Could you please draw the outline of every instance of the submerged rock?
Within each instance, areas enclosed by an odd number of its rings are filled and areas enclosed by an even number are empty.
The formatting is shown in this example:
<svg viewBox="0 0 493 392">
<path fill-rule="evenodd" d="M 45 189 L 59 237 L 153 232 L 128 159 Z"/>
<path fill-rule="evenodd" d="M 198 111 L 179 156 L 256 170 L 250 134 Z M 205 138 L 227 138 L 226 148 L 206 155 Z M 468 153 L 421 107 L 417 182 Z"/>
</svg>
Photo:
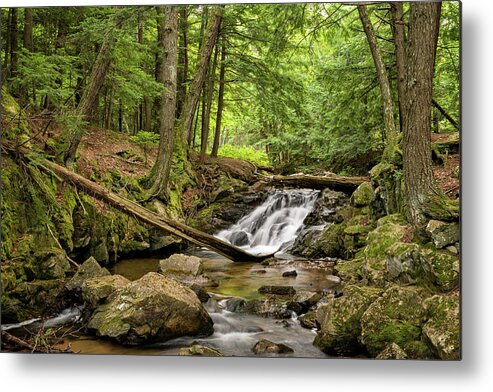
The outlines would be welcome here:
<svg viewBox="0 0 493 392">
<path fill-rule="evenodd" d="M 266 339 L 262 339 L 256 343 L 251 351 L 257 355 L 264 354 L 281 354 L 292 353 L 295 351 L 290 347 L 280 343 L 275 343 L 270 341 Z"/>
<path fill-rule="evenodd" d="M 120 275 L 110 275 L 91 278 L 84 281 L 81 288 L 82 290 L 82 297 L 85 303 L 87 303 L 91 308 L 95 308 L 105 302 L 108 297 L 116 291 L 125 287 L 131 281 Z"/>
<path fill-rule="evenodd" d="M 427 314 L 429 318 L 423 327 L 423 333 L 429 341 L 435 353 L 443 360 L 456 360 L 460 359 L 460 308 L 458 296 L 452 296 L 436 295 L 424 301 Z"/>
<path fill-rule="evenodd" d="M 292 295 L 296 294 L 296 290 L 291 286 L 261 286 L 257 291 L 261 294 L 266 294 L 285 295 Z"/>
<path fill-rule="evenodd" d="M 156 273 L 150 272 L 138 280 L 128 284 L 122 289 L 117 291 L 108 298 L 108 303 L 97 308 L 95 312 L 89 321 L 88 328 L 99 336 L 110 338 L 122 344 L 135 345 L 158 341 L 163 341 L 182 336 L 206 336 L 213 333 L 213 322 L 193 291 L 176 281 Z"/>
<path fill-rule="evenodd" d="M 288 270 L 290 271 L 286 271 L 282 273 L 282 277 L 296 277 L 298 275 L 296 270 Z"/>
</svg>

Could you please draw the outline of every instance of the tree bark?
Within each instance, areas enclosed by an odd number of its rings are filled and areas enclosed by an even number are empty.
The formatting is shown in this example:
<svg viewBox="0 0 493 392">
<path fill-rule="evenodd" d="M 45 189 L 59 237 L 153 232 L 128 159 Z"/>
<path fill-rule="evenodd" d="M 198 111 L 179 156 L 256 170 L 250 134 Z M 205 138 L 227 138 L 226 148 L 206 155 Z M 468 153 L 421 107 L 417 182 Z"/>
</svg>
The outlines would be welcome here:
<svg viewBox="0 0 493 392">
<path fill-rule="evenodd" d="M 215 131 L 213 145 L 211 153 L 211 157 L 217 157 L 219 147 L 221 130 L 222 114 L 224 106 L 224 98 L 225 76 L 225 70 L 226 48 L 224 36 L 221 43 L 221 53 L 219 83 L 218 100 Z"/>
<path fill-rule="evenodd" d="M 393 104 L 388 76 L 385 65 L 383 61 L 380 49 L 378 46 L 377 40 L 371 21 L 368 15 L 366 5 L 361 4 L 357 6 L 360 18 L 369 44 L 372 56 L 374 61 L 381 93 L 384 125 L 386 146 L 384 153 L 384 158 L 392 158 L 396 150 L 398 141 L 393 112 Z"/>
<path fill-rule="evenodd" d="M 182 6 L 180 10 L 179 28 L 180 30 L 178 60 L 178 71 L 176 117 L 179 118 L 182 112 L 183 106 L 186 96 L 187 90 L 188 68 L 188 13 L 187 6 Z"/>
<path fill-rule="evenodd" d="M 24 19 L 23 42 L 23 47 L 29 51 L 32 52 L 34 48 L 33 45 L 33 23 L 32 12 L 31 8 L 25 8 L 24 11 Z"/>
<path fill-rule="evenodd" d="M 166 6 L 164 8 L 165 16 L 163 34 L 163 58 L 161 70 L 163 83 L 165 87 L 161 101 L 160 122 L 160 139 L 157 158 L 151 172 L 151 176 L 152 185 L 149 192 L 151 196 L 165 198 L 169 177 L 172 159 L 175 123 L 177 79 L 177 61 L 178 39 L 178 12 L 176 7 Z"/>
<path fill-rule="evenodd" d="M 431 143 L 431 120 L 433 81 L 434 69 L 441 3 L 413 2 L 410 6 L 409 30 L 407 58 L 407 64 L 406 115 L 404 119 L 403 146 L 403 156 L 405 187 L 406 211 L 408 220 L 418 227 L 425 223 L 427 206 L 430 197 L 437 193 L 432 170 Z"/>
<path fill-rule="evenodd" d="M 406 54 L 405 50 L 406 46 L 405 25 L 403 14 L 403 3 L 399 2 L 391 2 L 391 9 L 393 21 L 393 33 L 395 52 L 397 72 L 397 87 L 398 93 L 399 115 L 400 130 L 402 133 L 405 113 L 405 104 L 406 100 L 405 96 L 406 84 Z"/>
<path fill-rule="evenodd" d="M 208 84 L 206 90 L 206 95 L 205 116 L 203 117 L 201 137 L 201 143 L 200 156 L 199 163 L 203 164 L 204 163 L 208 142 L 210 122 L 212 103 L 214 90 L 215 76 L 217 64 L 218 51 L 217 46 L 214 52 L 214 59 L 213 57 L 212 67 L 209 71 L 209 77 Z"/>
<path fill-rule="evenodd" d="M 18 21 L 17 17 L 18 9 L 16 8 L 11 8 L 10 31 L 10 66 L 9 73 L 10 77 L 15 77 L 17 73 L 18 53 Z"/>
<path fill-rule="evenodd" d="M 191 133 L 194 114 L 203 88 L 209 65 L 210 60 L 217 38 L 222 15 L 222 6 L 214 6 L 213 10 L 213 14 L 207 26 L 204 40 L 195 71 L 191 86 L 184 105 L 183 110 L 179 119 L 178 124 L 182 145 L 188 149 L 187 142 L 189 133 Z"/>
<path fill-rule="evenodd" d="M 85 127 L 84 122 L 88 122 L 91 117 L 92 111 L 97 101 L 98 96 L 104 82 L 111 60 L 111 54 L 115 39 L 112 32 L 107 32 L 100 49 L 92 69 L 89 81 L 84 90 L 76 111 L 80 118 L 81 122 L 74 127 L 69 134 L 68 148 L 65 154 L 64 161 L 67 166 L 73 165 L 78 147 L 83 136 Z"/>
</svg>

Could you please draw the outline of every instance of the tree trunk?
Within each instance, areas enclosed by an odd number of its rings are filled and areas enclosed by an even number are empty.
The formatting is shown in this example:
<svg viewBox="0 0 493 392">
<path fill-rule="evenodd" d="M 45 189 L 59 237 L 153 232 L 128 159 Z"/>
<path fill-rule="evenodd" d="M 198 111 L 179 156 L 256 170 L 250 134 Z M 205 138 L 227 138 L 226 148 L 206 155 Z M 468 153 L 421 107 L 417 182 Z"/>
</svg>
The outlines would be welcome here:
<svg viewBox="0 0 493 392">
<path fill-rule="evenodd" d="M 406 56 L 405 47 L 406 49 L 405 24 L 403 14 L 403 4 L 400 2 L 391 2 L 391 9 L 393 21 L 393 34 L 395 50 L 397 73 L 397 88 L 398 92 L 399 114 L 400 130 L 402 133 L 405 113 L 405 104 L 406 100 L 405 96 L 406 82 Z"/>
<path fill-rule="evenodd" d="M 216 121 L 214 139 L 211 154 L 212 157 L 217 157 L 219 147 L 221 130 L 222 114 L 224 106 L 224 98 L 225 76 L 225 68 L 226 50 L 226 46 L 224 36 L 221 43 L 221 62 L 219 80 L 218 103 L 217 108 Z"/>
<path fill-rule="evenodd" d="M 165 9 L 165 15 L 163 35 L 163 45 L 162 78 L 165 89 L 161 100 L 160 123 L 159 134 L 160 132 L 160 139 L 157 158 L 151 172 L 151 178 L 152 184 L 149 194 L 153 196 L 165 198 L 170 171 L 172 159 L 174 136 L 176 104 L 177 76 L 178 25 L 178 12 L 176 7 L 166 6 Z"/>
<path fill-rule="evenodd" d="M 17 27 L 18 22 L 17 18 L 18 8 L 11 8 L 10 32 L 10 66 L 9 73 L 10 77 L 15 77 L 17 72 L 18 54 L 18 25 Z"/>
<path fill-rule="evenodd" d="M 187 142 L 189 133 L 191 133 L 194 115 L 206 77 L 211 57 L 218 35 L 222 14 L 222 6 L 214 6 L 213 10 L 213 14 L 207 26 L 204 40 L 199 57 L 190 89 L 188 94 L 180 117 L 178 123 L 178 127 L 182 144 L 185 148 Z"/>
<path fill-rule="evenodd" d="M 182 112 L 183 106 L 186 96 L 187 90 L 188 68 L 188 13 L 187 6 L 181 6 L 180 11 L 179 29 L 180 29 L 178 60 L 178 71 L 176 117 L 179 118 Z"/>
<path fill-rule="evenodd" d="M 212 67 L 209 71 L 209 78 L 208 85 L 206 89 L 206 96 L 205 115 L 202 124 L 201 143 L 200 156 L 199 163 L 203 164 L 204 162 L 208 143 L 210 120 L 212 104 L 214 89 L 215 76 L 217 64 L 218 51 L 217 47 L 216 47 L 212 64 Z"/>
<path fill-rule="evenodd" d="M 375 33 L 369 17 L 367 13 L 367 6 L 362 4 L 357 6 L 359 14 L 370 48 L 375 65 L 382 98 L 383 117 L 384 123 L 386 145 L 384 153 L 384 157 L 390 159 L 394 154 L 397 147 L 397 133 L 393 113 L 393 104 L 388 76 L 377 41 Z"/>
<path fill-rule="evenodd" d="M 23 43 L 23 47 L 29 51 L 32 52 L 34 48 L 33 47 L 33 23 L 32 12 L 31 8 L 25 8 L 24 11 L 24 20 Z"/>
<path fill-rule="evenodd" d="M 68 148 L 65 154 L 64 161 L 67 166 L 73 165 L 78 147 L 84 133 L 85 125 L 82 123 L 89 121 L 100 91 L 103 85 L 111 60 L 111 54 L 115 39 L 111 32 L 107 32 L 93 66 L 89 81 L 84 90 L 80 101 L 76 111 L 80 117 L 80 121 L 69 134 Z"/>
<path fill-rule="evenodd" d="M 406 212 L 408 220 L 418 227 L 425 223 L 428 199 L 437 193 L 432 170 L 431 147 L 431 125 L 432 95 L 434 68 L 441 3 L 417 2 L 410 5 L 409 32 L 407 58 L 407 80 L 405 116 L 403 138 L 403 155 L 405 188 Z"/>
</svg>

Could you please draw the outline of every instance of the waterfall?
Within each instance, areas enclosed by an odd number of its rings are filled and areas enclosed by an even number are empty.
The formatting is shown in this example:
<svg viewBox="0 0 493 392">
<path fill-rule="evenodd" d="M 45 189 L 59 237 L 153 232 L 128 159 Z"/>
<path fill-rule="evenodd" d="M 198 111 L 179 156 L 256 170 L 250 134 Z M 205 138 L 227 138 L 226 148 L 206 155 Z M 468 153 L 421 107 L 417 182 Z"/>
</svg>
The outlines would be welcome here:
<svg viewBox="0 0 493 392">
<path fill-rule="evenodd" d="M 313 190 L 276 190 L 264 203 L 229 228 L 216 234 L 217 237 L 243 249 L 252 254 L 266 254 L 285 249 L 288 244 L 295 240 L 296 236 L 303 225 L 303 221 L 312 210 L 319 195 L 319 191 Z"/>
</svg>

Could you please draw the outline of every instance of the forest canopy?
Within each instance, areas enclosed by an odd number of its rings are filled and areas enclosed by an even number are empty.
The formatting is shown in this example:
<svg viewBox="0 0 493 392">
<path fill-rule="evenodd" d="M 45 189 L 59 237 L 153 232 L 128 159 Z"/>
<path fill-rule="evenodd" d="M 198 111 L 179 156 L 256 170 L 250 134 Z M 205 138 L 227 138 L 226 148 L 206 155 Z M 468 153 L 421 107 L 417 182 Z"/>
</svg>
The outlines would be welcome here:
<svg viewBox="0 0 493 392">
<path fill-rule="evenodd" d="M 364 174 L 381 158 L 385 143 L 380 90 L 371 51 L 355 5 L 340 3 L 305 3 L 301 4 L 237 4 L 220 7 L 221 17 L 217 40 L 209 57 L 210 64 L 193 116 L 192 129 L 187 141 L 191 150 L 243 158 L 271 165 L 288 173 L 309 170 L 332 171 L 345 174 Z M 165 15 L 161 7 L 145 6 L 124 7 L 2 8 L 2 80 L 26 111 L 52 113 L 67 130 L 79 126 L 77 108 L 94 75 L 90 73 L 99 60 L 106 66 L 100 88 L 84 113 L 83 121 L 95 126 L 134 135 L 142 131 L 159 133 L 159 104 L 163 91 L 160 74 L 163 26 Z M 459 2 L 443 2 L 435 66 L 432 124 L 434 133 L 454 131 L 459 118 Z M 182 6 L 176 8 L 178 16 L 178 34 L 176 113 L 178 119 L 199 61 L 207 25 L 213 19 L 215 6 Z M 390 83 L 395 119 L 399 119 L 397 89 L 397 70 L 393 33 L 392 12 L 388 2 L 367 5 L 367 12 L 375 33 Z M 409 17 L 409 4 L 403 3 L 404 20 Z"/>
</svg>

